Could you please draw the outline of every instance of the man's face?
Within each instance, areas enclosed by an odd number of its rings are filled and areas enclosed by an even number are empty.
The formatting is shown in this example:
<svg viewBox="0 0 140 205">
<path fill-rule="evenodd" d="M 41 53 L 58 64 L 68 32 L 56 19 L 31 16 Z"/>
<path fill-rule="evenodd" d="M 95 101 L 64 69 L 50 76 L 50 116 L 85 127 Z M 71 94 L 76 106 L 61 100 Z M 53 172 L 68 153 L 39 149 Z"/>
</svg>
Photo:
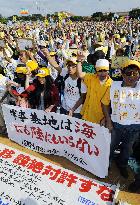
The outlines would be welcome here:
<svg viewBox="0 0 140 205">
<path fill-rule="evenodd" d="M 106 79 L 108 79 L 106 78 L 110 75 L 108 75 L 108 71 L 104 70 L 101 70 L 97 72 L 97 75 L 100 81 L 104 81 Z"/>
<path fill-rule="evenodd" d="M 20 52 L 19 58 L 21 62 L 26 63 L 28 59 L 27 60 L 26 52 Z"/>
<path fill-rule="evenodd" d="M 122 74 L 125 85 L 130 87 L 135 85 L 135 84 L 140 78 L 140 72 L 139 68 L 135 67 L 134 68 L 130 68 L 126 69 L 124 73 Z"/>
<path fill-rule="evenodd" d="M 71 76 L 72 75 L 76 74 L 76 64 L 75 64 L 72 62 L 68 62 L 67 66 L 68 70 L 68 72 Z"/>
</svg>

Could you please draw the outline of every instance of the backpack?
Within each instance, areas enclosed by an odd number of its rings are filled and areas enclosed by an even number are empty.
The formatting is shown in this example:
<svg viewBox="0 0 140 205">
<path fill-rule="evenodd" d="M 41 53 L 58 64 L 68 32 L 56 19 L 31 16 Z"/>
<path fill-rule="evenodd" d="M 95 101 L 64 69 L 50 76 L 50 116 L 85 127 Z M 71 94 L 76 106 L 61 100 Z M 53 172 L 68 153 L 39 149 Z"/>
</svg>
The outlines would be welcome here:
<svg viewBox="0 0 140 205">
<path fill-rule="evenodd" d="M 69 74 L 65 74 L 67 75 L 64 77 L 59 74 L 55 81 L 55 85 L 56 85 L 59 91 L 60 103 L 61 104 L 62 99 L 61 101 L 62 96 L 64 96 L 65 82 L 67 78 L 68 80 Z M 78 86 L 80 97 L 81 95 L 81 80 L 79 77 L 77 80 L 77 88 Z"/>
</svg>

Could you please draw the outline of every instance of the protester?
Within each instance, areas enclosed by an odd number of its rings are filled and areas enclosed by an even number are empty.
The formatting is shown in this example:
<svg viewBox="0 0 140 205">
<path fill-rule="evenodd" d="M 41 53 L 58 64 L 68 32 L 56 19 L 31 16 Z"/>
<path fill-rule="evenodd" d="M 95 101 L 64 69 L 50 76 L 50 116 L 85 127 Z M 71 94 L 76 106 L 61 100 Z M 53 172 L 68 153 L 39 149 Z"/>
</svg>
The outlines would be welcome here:
<svg viewBox="0 0 140 205">
<path fill-rule="evenodd" d="M 118 160 L 117 159 L 117 164 L 120 170 L 121 175 L 126 178 L 128 178 L 128 174 L 127 167 L 129 158 L 132 152 L 132 147 L 136 139 L 140 136 L 140 132 L 139 110 L 140 106 L 139 96 L 140 90 L 140 63 L 136 61 L 132 60 L 128 60 L 123 67 L 122 72 L 123 81 L 114 81 L 112 84 L 110 93 L 111 103 L 112 112 L 111 117 L 113 123 L 112 128 L 111 146 L 110 151 L 110 163 L 112 161 L 115 149 L 117 148 L 120 143 L 121 143 L 120 149 L 121 147 L 120 156 Z"/>
<path fill-rule="evenodd" d="M 37 79 L 35 80 L 34 81 L 32 87 L 33 85 L 32 91 L 30 95 L 31 97 L 31 101 L 30 101 L 32 109 L 33 108 L 35 108 L 39 110 L 43 110 L 46 112 L 55 112 L 59 103 L 59 95 L 57 87 L 56 87 L 52 78 L 50 75 L 50 72 L 48 68 L 41 68 L 38 70 L 38 74 L 36 75 Z"/>
<path fill-rule="evenodd" d="M 15 82 L 10 80 L 6 77 L 0 74 L 0 134 L 5 134 L 6 132 L 6 128 L 3 116 L 2 109 L 1 107 L 2 103 L 6 103 L 8 104 L 10 100 L 8 94 L 9 88 L 10 90 L 12 85 L 13 86 L 19 87 L 19 85 Z"/>
<path fill-rule="evenodd" d="M 110 101 L 109 95 L 110 91 L 110 88 L 112 81 L 110 78 L 108 73 L 109 69 L 109 62 L 105 59 L 101 59 L 97 60 L 95 68 L 96 68 L 96 74 L 89 74 L 82 72 L 81 60 L 82 56 L 79 55 L 78 58 L 77 70 L 79 77 L 83 79 L 87 87 L 87 94 L 85 102 L 81 113 L 83 114 L 83 119 L 91 122 L 106 125 L 110 130 L 111 128 L 111 124 L 106 117 L 105 112 L 106 109 L 108 109 Z"/>
<path fill-rule="evenodd" d="M 54 59 L 52 59 L 49 53 L 46 48 L 46 50 L 44 50 L 44 54 L 45 54 L 49 62 L 60 74 L 63 78 L 62 79 L 61 85 L 62 83 L 60 94 L 62 99 L 60 113 L 68 115 L 67 114 L 74 117 L 81 118 L 81 114 L 80 113 L 85 97 L 86 91 L 86 87 L 77 76 L 76 67 L 77 64 L 76 59 L 72 58 L 67 61 L 66 68 L 62 69 L 57 63 Z"/>
</svg>

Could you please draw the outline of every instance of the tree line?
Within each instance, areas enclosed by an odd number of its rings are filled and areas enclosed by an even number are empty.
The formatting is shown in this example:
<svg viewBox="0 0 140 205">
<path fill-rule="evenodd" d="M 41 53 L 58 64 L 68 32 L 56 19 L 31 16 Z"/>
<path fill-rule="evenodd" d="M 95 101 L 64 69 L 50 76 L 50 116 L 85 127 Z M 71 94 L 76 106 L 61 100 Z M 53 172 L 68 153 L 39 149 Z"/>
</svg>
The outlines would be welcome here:
<svg viewBox="0 0 140 205">
<path fill-rule="evenodd" d="M 1 15 L 0 16 L 0 22 L 2 23 L 6 23 L 10 20 L 11 21 L 13 21 L 14 17 L 16 18 L 17 21 L 36 21 L 38 20 L 43 21 L 47 18 L 48 19 L 51 17 L 54 21 L 58 21 L 59 19 L 57 15 L 55 14 L 47 14 L 47 16 L 46 17 L 40 14 L 34 14 L 30 15 L 27 15 L 23 16 L 25 15 L 20 16 L 16 15 L 12 16 L 6 18 Z M 91 20 L 98 21 L 111 21 L 114 16 L 114 13 L 110 12 L 105 14 L 101 12 L 95 12 L 97 13 L 93 13 L 90 17 L 82 16 L 71 16 L 70 19 L 72 21 L 81 21 L 88 20 L 86 21 L 93 19 Z M 130 18 L 135 19 L 136 19 L 140 18 L 140 9 L 134 9 L 129 12 L 129 14 Z"/>
</svg>

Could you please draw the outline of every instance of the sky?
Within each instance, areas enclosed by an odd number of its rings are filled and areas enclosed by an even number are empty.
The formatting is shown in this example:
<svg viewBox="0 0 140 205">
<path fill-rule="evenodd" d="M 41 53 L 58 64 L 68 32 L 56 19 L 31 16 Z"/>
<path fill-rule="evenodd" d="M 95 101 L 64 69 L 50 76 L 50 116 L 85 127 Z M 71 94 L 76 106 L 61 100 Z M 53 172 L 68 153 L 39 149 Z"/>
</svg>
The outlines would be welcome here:
<svg viewBox="0 0 140 205">
<path fill-rule="evenodd" d="M 48 13 L 53 13 L 57 11 L 67 11 L 72 13 L 76 15 L 87 16 L 89 16 L 98 11 L 105 12 L 125 11 L 132 10 L 132 8 L 136 8 L 139 7 L 140 9 L 140 0 L 0 0 L 0 14 L 3 16 L 19 15 L 19 10 L 20 12 L 21 8 L 25 8 L 29 10 L 30 14 L 39 13 L 43 14 L 44 15 Z"/>
</svg>

